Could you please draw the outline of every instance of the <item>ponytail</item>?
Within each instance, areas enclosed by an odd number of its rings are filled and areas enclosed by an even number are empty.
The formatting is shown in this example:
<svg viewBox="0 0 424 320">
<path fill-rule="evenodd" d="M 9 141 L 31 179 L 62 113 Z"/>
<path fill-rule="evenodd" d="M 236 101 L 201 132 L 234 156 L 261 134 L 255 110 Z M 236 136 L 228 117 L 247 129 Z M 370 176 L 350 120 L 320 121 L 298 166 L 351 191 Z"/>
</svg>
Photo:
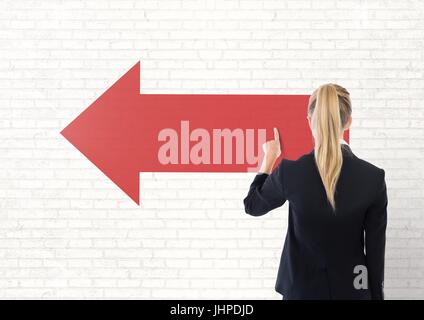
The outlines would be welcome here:
<svg viewBox="0 0 424 320">
<path fill-rule="evenodd" d="M 316 92 L 314 111 L 311 118 L 314 131 L 315 144 L 314 151 L 316 164 L 325 189 L 327 198 L 334 212 L 336 208 L 335 201 L 335 192 L 337 183 L 341 170 L 343 159 L 340 141 L 340 136 L 343 130 L 344 124 L 342 120 L 339 103 L 338 86 L 327 84 L 318 88 Z M 349 106 L 350 111 L 350 101 L 348 97 Z M 346 97 L 343 97 L 343 102 Z"/>
</svg>

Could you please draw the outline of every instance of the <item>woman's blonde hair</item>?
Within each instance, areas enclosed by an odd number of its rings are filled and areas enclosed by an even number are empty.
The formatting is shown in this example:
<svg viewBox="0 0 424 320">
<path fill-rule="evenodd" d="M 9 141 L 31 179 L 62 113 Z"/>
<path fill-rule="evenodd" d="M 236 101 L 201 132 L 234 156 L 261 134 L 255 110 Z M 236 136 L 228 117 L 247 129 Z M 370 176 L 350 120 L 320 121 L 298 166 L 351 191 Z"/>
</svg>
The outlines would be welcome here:
<svg viewBox="0 0 424 320">
<path fill-rule="evenodd" d="M 335 212 L 336 207 L 335 202 L 335 192 L 337 183 L 341 170 L 343 159 L 340 141 L 340 137 L 351 115 L 352 110 L 349 92 L 344 88 L 335 84 L 325 84 L 316 89 L 310 97 L 308 108 L 308 114 L 311 119 L 312 129 L 315 142 L 314 152 L 315 156 L 315 161 L 326 192 L 327 198 Z"/>
</svg>

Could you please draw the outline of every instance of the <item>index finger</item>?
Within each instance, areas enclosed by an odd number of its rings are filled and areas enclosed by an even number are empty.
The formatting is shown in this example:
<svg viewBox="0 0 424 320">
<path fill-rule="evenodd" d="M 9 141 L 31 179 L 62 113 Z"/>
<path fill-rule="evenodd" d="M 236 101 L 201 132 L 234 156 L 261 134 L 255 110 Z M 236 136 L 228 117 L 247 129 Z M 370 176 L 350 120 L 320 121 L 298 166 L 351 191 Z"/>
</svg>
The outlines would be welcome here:
<svg viewBox="0 0 424 320">
<path fill-rule="evenodd" d="M 277 128 L 275 126 L 274 129 L 274 138 L 275 140 L 279 140 L 279 133 Z"/>
</svg>

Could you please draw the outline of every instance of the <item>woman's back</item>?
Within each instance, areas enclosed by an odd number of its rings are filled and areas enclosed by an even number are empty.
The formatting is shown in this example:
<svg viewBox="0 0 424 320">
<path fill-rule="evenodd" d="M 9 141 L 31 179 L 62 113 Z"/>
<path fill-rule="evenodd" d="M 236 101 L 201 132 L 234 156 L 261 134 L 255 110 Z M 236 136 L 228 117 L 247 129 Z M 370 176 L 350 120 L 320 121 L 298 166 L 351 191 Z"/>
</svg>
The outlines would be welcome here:
<svg viewBox="0 0 424 320">
<path fill-rule="evenodd" d="M 387 196 L 384 170 L 356 157 L 342 138 L 343 132 L 349 128 L 352 121 L 351 114 L 352 110 L 349 92 L 344 88 L 335 84 L 327 84 L 321 86 L 310 95 L 307 118 L 315 141 L 314 150 L 294 161 L 282 160 L 273 172 L 272 168 L 282 152 L 278 130 L 274 127 L 274 140 L 268 141 L 263 145 L 265 154 L 259 173 L 255 178 L 244 201 L 246 213 L 256 216 L 261 215 L 289 201 L 289 223 L 275 289 L 287 299 L 383 299 L 385 236 L 387 220 Z"/>
<path fill-rule="evenodd" d="M 314 161 L 314 150 L 294 161 L 282 160 L 271 174 L 257 174 L 244 201 L 246 213 L 256 216 L 262 215 L 275 208 L 289 201 L 289 224 L 275 289 L 287 299 L 383 299 L 385 229 L 387 221 L 386 211 L 387 205 L 386 187 L 383 170 L 355 156 L 348 145 L 342 144 L 343 163 L 335 192 L 336 211 L 333 211 L 327 200 L 323 184 Z M 368 272 L 368 282 L 357 288 L 353 283 L 359 272 L 365 266 Z"/>
</svg>

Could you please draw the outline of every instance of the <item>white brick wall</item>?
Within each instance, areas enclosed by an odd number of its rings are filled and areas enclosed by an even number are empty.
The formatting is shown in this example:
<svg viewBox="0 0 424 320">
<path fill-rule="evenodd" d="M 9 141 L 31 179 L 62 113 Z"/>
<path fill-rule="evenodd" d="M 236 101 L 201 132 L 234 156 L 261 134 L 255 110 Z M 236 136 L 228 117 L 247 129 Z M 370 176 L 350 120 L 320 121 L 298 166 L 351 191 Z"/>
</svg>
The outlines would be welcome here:
<svg viewBox="0 0 424 320">
<path fill-rule="evenodd" d="M 141 173 L 142 206 L 138 207 L 60 135 L 59 131 L 137 61 L 141 60 L 141 91 L 145 93 L 262 93 L 266 94 L 309 93 L 321 83 L 333 81 L 349 87 L 353 99 L 354 119 L 351 135 L 351 145 L 357 155 L 385 168 L 389 193 L 389 221 L 387 247 L 386 298 L 424 298 L 424 64 L 424 1 L 375 0 L 207 1 L 31 0 L 1 0 L 0 8 L 0 298 L 253 298 L 280 299 L 273 287 L 286 228 L 286 206 L 258 219 L 245 215 L 241 204 L 253 174 L 171 174 Z"/>
</svg>

